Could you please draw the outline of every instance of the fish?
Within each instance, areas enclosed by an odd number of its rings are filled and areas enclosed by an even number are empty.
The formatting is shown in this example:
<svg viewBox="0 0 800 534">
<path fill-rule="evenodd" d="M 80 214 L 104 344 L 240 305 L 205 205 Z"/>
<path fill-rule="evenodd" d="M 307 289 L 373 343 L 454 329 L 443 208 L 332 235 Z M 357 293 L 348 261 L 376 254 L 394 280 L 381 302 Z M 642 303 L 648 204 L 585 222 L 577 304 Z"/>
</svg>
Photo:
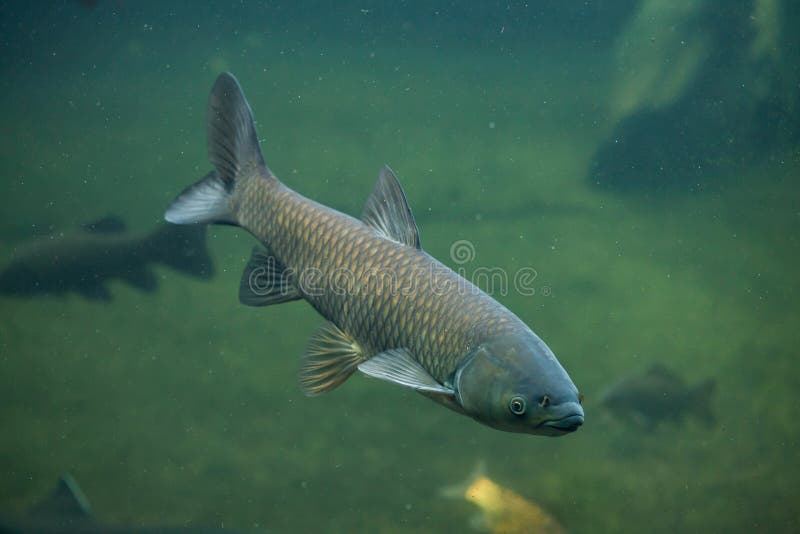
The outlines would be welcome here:
<svg viewBox="0 0 800 534">
<path fill-rule="evenodd" d="M 93 515 L 88 500 L 75 480 L 70 474 L 66 473 L 60 477 L 50 494 L 32 507 L 25 516 L 17 518 L 0 517 L 0 534 L 172 534 L 190 534 L 219 533 L 234 534 L 236 531 L 219 527 L 202 527 L 171 525 L 142 526 L 138 525 L 115 525 L 98 522 Z"/>
<path fill-rule="evenodd" d="M 398 179 L 388 166 L 383 166 L 360 220 L 308 199 L 284 185 L 268 167 L 261 151 L 252 111 L 236 78 L 230 72 L 219 75 L 210 93 L 207 111 L 208 154 L 215 171 L 183 191 L 166 210 L 165 219 L 175 224 L 214 223 L 243 227 L 261 243 L 254 250 L 240 282 L 239 300 L 247 306 L 267 306 L 304 299 L 327 321 L 310 338 L 297 377 L 304 394 L 314 396 L 334 390 L 356 371 L 416 391 L 449 408 L 493 428 L 513 432 L 559 436 L 575 431 L 585 422 L 576 386 L 545 342 L 507 308 L 425 252 L 421 247 L 417 225 Z"/>
<path fill-rule="evenodd" d="M 112 301 L 112 296 L 107 285 L 110 280 L 119 279 L 144 292 L 150 293 L 157 289 L 158 280 L 150 268 L 151 264 L 163 264 L 183 273 L 201 279 L 210 279 L 214 274 L 214 263 L 206 247 L 206 226 L 180 227 L 168 224 L 160 224 L 151 233 L 139 235 L 129 234 L 121 218 L 111 215 L 85 224 L 77 231 L 43 237 L 15 247 L 13 257 L 0 273 L 0 294 L 13 297 L 31 297 L 43 294 L 62 295 L 73 292 L 93 301 Z"/>
<path fill-rule="evenodd" d="M 480 514 L 471 521 L 472 526 L 479 530 L 486 531 L 496 534 L 566 534 L 566 530 L 555 517 L 538 504 L 501 485 L 484 475 L 485 468 L 482 462 L 476 472 L 466 483 L 443 488 L 440 493 L 443 497 L 454 498 L 463 498 L 480 508 Z"/>
<path fill-rule="evenodd" d="M 616 417 L 637 426 L 652 427 L 663 421 L 679 422 L 691 416 L 706 425 L 711 426 L 715 424 L 716 419 L 712 409 L 712 402 L 716 384 L 713 378 L 704 379 L 691 387 L 678 375 L 662 364 L 655 363 L 644 370 L 622 378 L 599 394 L 599 403 Z"/>
</svg>

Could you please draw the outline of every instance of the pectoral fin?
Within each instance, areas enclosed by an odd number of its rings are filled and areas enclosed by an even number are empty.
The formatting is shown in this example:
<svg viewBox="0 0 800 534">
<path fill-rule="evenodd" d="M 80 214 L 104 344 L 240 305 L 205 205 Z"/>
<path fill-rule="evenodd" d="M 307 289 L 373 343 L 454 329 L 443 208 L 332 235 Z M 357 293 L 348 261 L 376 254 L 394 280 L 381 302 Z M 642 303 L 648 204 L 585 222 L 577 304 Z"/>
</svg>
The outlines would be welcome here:
<svg viewBox="0 0 800 534">
<path fill-rule="evenodd" d="M 264 306 L 300 299 L 303 297 L 290 281 L 286 267 L 276 258 L 263 249 L 256 247 L 243 273 L 240 285 L 239 299 L 241 303 L 250 306 Z"/>
<path fill-rule="evenodd" d="M 453 389 L 444 386 L 435 380 L 413 357 L 407 349 L 401 348 L 399 349 L 391 349 L 380 353 L 359 364 L 358 369 L 363 373 L 372 377 L 391 382 L 423 392 L 430 392 L 451 395 L 455 393 Z"/>
<path fill-rule="evenodd" d="M 332 323 L 328 322 L 317 330 L 309 342 L 298 376 L 299 383 L 302 390 L 307 396 L 315 396 L 334 389 L 346 380 L 356 369 L 363 360 L 361 348 L 355 340 Z"/>
</svg>

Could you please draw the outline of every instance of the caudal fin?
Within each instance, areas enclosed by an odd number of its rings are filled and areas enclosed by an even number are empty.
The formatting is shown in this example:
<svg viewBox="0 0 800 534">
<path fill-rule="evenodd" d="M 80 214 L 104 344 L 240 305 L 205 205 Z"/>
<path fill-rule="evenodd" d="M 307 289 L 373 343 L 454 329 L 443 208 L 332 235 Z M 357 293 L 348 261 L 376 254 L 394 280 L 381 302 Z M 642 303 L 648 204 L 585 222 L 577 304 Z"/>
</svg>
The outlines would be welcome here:
<svg viewBox="0 0 800 534">
<path fill-rule="evenodd" d="M 243 177 L 260 176 L 268 179 L 272 177 L 264 162 L 258 142 L 252 111 L 236 78 L 231 73 L 223 73 L 217 79 L 209 97 L 207 112 L 207 127 L 209 159 L 216 169 L 201 180 L 184 190 L 173 202 L 165 213 L 165 220 L 177 224 L 210 223 L 238 225 L 234 199 L 239 183 Z"/>
<path fill-rule="evenodd" d="M 460 499 L 464 498 L 466 490 L 478 479 L 486 476 L 486 464 L 485 460 L 481 459 L 476 463 L 476 465 L 469 477 L 464 481 L 446 486 L 439 489 L 439 495 L 443 497 L 450 498 Z"/>
<path fill-rule="evenodd" d="M 186 188 L 172 203 L 167 210 L 164 217 L 166 221 L 176 224 L 214 223 L 221 224 L 237 225 L 231 202 L 233 191 L 233 182 L 226 182 L 216 171 L 212 171 L 199 181 Z"/>
</svg>

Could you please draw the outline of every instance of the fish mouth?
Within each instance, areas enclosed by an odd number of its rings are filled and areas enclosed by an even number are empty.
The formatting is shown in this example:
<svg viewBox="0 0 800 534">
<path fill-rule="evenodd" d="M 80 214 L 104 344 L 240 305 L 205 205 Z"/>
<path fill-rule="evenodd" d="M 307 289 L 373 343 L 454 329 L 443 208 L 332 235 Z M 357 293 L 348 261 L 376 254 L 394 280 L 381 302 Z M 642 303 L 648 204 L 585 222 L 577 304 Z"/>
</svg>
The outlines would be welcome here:
<svg viewBox="0 0 800 534">
<path fill-rule="evenodd" d="M 542 426 L 566 433 L 574 432 L 576 430 L 584 423 L 584 414 L 572 414 L 565 417 L 553 420 L 549 420 L 542 423 Z"/>
</svg>

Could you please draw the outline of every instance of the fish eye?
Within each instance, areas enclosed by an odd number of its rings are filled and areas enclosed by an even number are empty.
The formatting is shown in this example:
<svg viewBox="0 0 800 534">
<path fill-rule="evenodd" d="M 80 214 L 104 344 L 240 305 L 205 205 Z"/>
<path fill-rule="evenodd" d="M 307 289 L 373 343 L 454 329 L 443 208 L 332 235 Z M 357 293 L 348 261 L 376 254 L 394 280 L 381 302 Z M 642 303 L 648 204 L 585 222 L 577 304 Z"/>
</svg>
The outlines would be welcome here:
<svg viewBox="0 0 800 534">
<path fill-rule="evenodd" d="M 509 403 L 509 408 L 512 413 L 516 415 L 521 415 L 525 413 L 526 407 L 525 399 L 520 396 L 514 396 Z"/>
</svg>

